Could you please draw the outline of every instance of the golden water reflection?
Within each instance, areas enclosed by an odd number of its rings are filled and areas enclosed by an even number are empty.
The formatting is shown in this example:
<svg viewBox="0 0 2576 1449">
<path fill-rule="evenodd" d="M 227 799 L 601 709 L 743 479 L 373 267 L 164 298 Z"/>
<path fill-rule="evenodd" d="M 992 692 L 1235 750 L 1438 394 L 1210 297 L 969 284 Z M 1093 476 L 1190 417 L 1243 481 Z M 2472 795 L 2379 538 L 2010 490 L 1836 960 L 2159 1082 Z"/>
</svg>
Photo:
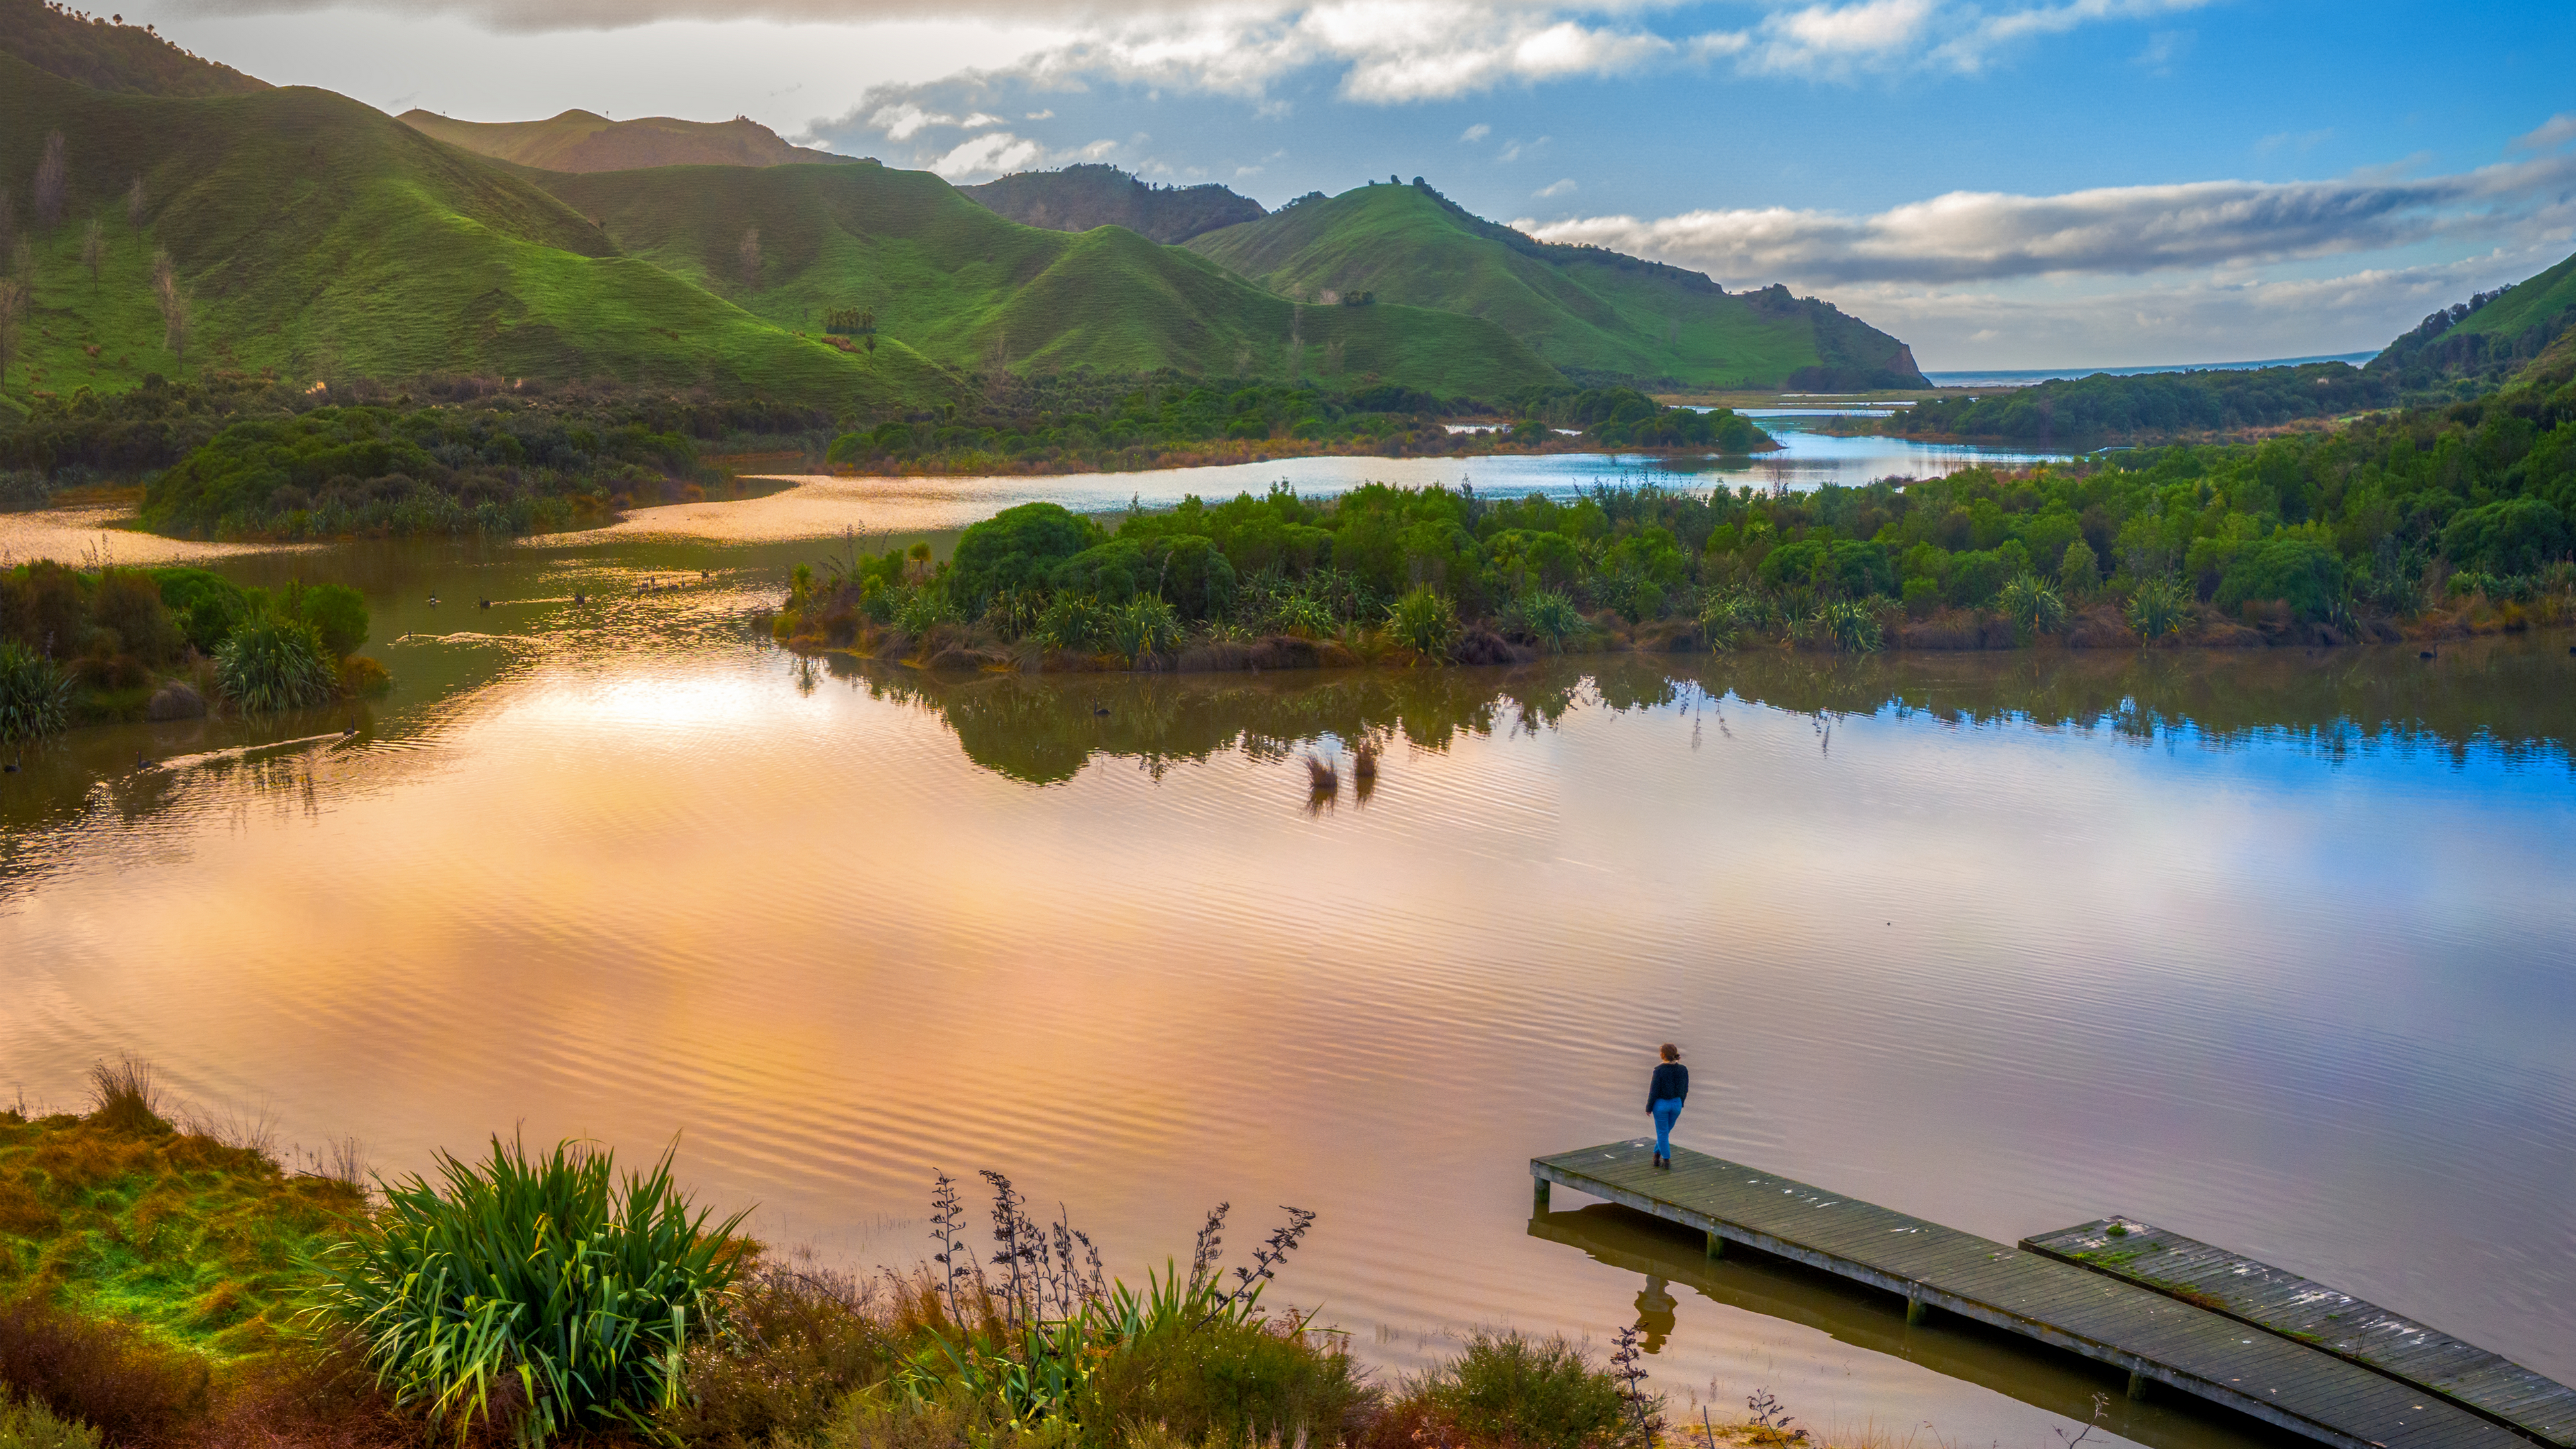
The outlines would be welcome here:
<svg viewBox="0 0 2576 1449">
<path fill-rule="evenodd" d="M 270 1106 L 291 1141 L 358 1135 L 388 1170 L 520 1125 L 650 1150 L 678 1134 L 685 1175 L 715 1205 L 759 1204 L 759 1232 L 865 1262 L 917 1260 L 929 1174 L 994 1166 L 1070 1212 L 1129 1276 L 1179 1250 L 1215 1199 L 1251 1222 L 1292 1201 L 1324 1215 L 1282 1292 L 1349 1328 L 1381 1369 L 1416 1366 L 1477 1323 L 1606 1335 L 1637 1320 L 1640 1272 L 1529 1234 L 1526 1159 L 1635 1132 L 1651 1044 L 1682 1041 L 1696 1070 L 1685 1142 L 2005 1241 L 2117 1210 L 2304 1270 L 2564 1377 L 2576 1376 L 2576 1222 L 2565 1211 L 2576 1119 L 2576 903 L 2562 861 L 2576 827 L 2564 639 L 2325 656 L 1571 659 L 1522 669 L 1209 677 L 930 675 L 898 664 L 785 656 L 744 622 L 810 548 L 630 543 L 585 550 L 394 548 L 226 563 L 249 582 L 336 571 L 367 590 L 396 692 L 357 714 L 85 731 L 0 783 L 0 1085 L 64 1103 L 93 1056 L 141 1050 L 191 1099 Z M 1943 1439 L 2049 1447 L 2077 1393 L 2063 1370 L 1901 1351 L 1790 1290 L 1669 1272 L 1657 1381 L 1726 1406 L 1765 1386 L 1821 1427 L 1934 1423 Z M 1303 761 L 1366 737 L 1387 745 L 1374 790 L 1314 811 Z M 2137 1418 L 2125 1432 L 2164 1446 L 2223 1442 L 2209 1426 Z"/>
</svg>

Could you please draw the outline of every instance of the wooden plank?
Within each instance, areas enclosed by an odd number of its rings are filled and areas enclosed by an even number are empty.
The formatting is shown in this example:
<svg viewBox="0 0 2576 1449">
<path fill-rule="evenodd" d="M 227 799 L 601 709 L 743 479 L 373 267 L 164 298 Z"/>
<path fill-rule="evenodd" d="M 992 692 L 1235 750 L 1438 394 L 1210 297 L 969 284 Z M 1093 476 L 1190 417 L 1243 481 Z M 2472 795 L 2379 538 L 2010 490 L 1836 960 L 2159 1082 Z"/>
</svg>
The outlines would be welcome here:
<svg viewBox="0 0 2576 1449">
<path fill-rule="evenodd" d="M 2061 1259 L 1985 1239 L 1753 1168 L 1677 1148 L 1670 1171 L 1651 1167 L 1651 1141 L 1636 1139 L 1531 1160 L 1533 1176 L 1824 1270 L 2117 1367 L 2340 1449 L 2530 1449 L 2515 1432 L 2372 1370 L 2187 1301 Z"/>
<path fill-rule="evenodd" d="M 2112 1280 L 2136 1284 L 2372 1369 L 2548 1444 L 2576 1449 L 2576 1391 L 2484 1349 L 2309 1278 L 2163 1229 L 2125 1219 L 2104 1219 L 2024 1240 L 2022 1247 L 2044 1257 L 2079 1265 Z"/>
</svg>

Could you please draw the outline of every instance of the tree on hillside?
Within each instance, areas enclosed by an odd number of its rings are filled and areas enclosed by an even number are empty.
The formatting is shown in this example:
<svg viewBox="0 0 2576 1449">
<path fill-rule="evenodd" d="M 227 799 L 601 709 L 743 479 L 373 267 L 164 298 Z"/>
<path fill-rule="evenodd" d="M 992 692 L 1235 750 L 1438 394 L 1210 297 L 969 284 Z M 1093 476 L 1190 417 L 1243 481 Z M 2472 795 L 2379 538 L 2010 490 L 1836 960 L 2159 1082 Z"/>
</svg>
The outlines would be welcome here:
<svg viewBox="0 0 2576 1449">
<path fill-rule="evenodd" d="M 145 207 L 145 192 L 142 178 L 138 175 L 133 178 L 125 199 L 126 213 L 130 228 L 140 231 L 143 224 Z"/>
<path fill-rule="evenodd" d="M 49 232 L 61 222 L 67 183 L 67 158 L 65 137 L 58 129 L 47 134 L 33 184 L 32 198 L 38 224 Z"/>
<path fill-rule="evenodd" d="M 91 275 L 94 288 L 99 279 L 104 248 L 102 223 L 94 217 L 85 224 L 82 238 L 81 261 Z"/>
<path fill-rule="evenodd" d="M 189 298 L 176 279 L 174 265 L 166 249 L 156 249 L 152 263 L 152 277 L 156 300 L 165 320 L 165 345 L 180 361 L 184 361 L 189 329 L 190 311 Z"/>
<path fill-rule="evenodd" d="M 14 202 L 7 187 L 0 187 L 0 249 L 6 249 L 12 242 L 15 232 Z"/>
<path fill-rule="evenodd" d="M 742 284 L 746 290 L 756 289 L 760 280 L 763 260 L 758 228 L 753 227 L 746 230 L 737 248 L 737 265 Z"/>
</svg>

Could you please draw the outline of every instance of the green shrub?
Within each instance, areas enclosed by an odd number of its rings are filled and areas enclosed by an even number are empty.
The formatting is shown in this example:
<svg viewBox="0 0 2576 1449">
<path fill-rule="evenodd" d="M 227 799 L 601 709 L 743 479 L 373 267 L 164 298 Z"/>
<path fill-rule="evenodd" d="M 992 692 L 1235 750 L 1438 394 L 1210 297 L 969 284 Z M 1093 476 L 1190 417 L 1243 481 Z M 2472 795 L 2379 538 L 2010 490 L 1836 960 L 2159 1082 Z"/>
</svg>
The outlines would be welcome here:
<svg viewBox="0 0 2576 1449">
<path fill-rule="evenodd" d="M 1202 620 L 1223 617 L 1233 611 L 1239 578 L 1232 564 L 1210 539 L 1185 534 L 1159 541 L 1152 551 L 1155 589 L 1185 618 Z"/>
<path fill-rule="evenodd" d="M 2024 572 L 2015 576 L 2004 585 L 1997 598 L 1997 607 L 2013 624 L 2017 638 L 2026 643 L 2035 635 L 2053 633 L 2063 626 L 2068 611 L 2061 598 L 2033 573 Z"/>
<path fill-rule="evenodd" d="M 699 1340 L 688 1350 L 682 1403 L 666 1422 L 683 1443 L 722 1446 L 769 1446 L 779 1435 L 797 1443 L 810 1443 L 832 1423 L 845 1396 L 884 1380 L 897 1351 L 885 1325 L 867 1311 L 858 1285 L 838 1274 L 766 1264 L 752 1273 L 735 1294 L 721 1335 Z"/>
<path fill-rule="evenodd" d="M 926 585 L 911 589 L 894 610 L 893 623 L 908 634 L 919 636 L 940 623 L 955 621 L 956 613 L 947 590 L 936 585 Z"/>
<path fill-rule="evenodd" d="M 362 595 L 349 586 L 334 584 L 309 586 L 291 585 L 281 603 L 281 612 L 316 629 L 324 647 L 332 658 L 344 657 L 366 642 L 370 631 L 370 616 Z"/>
<path fill-rule="evenodd" d="M 0 1449 L 100 1449 L 102 1441 L 98 1431 L 82 1423 L 57 1417 L 37 1402 L 13 1402 L 0 1390 Z"/>
<path fill-rule="evenodd" d="M 377 698 L 389 691 L 393 681 L 388 669 L 379 661 L 369 656 L 351 655 L 341 660 L 337 670 L 338 688 L 343 695 L 352 698 Z"/>
<path fill-rule="evenodd" d="M 62 731 L 68 724 L 73 690 L 71 678 L 51 661 L 13 640 L 0 639 L 0 744 L 18 745 Z"/>
<path fill-rule="evenodd" d="M 566 1142 L 532 1162 L 522 1145 L 493 1138 L 489 1161 L 473 1164 L 439 1153 L 440 1188 L 417 1176 L 387 1185 L 374 1230 L 328 1251 L 320 1311 L 363 1339 L 378 1381 L 403 1404 L 464 1427 L 493 1418 L 495 1391 L 522 1399 L 516 1431 L 521 1443 L 537 1443 L 568 1431 L 623 1426 L 651 1434 L 653 1416 L 677 1408 L 686 1349 L 718 1328 L 715 1313 L 737 1270 L 729 1241 L 742 1213 L 712 1229 L 673 1183 L 668 1151 L 647 1173 L 616 1180 L 612 1152 Z"/>
<path fill-rule="evenodd" d="M 2070 542 L 2060 560 L 2057 571 L 2058 584 L 2071 596 L 2080 599 L 2090 594 L 2100 583 L 2099 559 L 2094 550 L 2080 537 Z"/>
<path fill-rule="evenodd" d="M 2214 600 L 2219 609 L 2233 611 L 2246 602 L 2272 600 L 2287 602 L 2296 618 L 2313 621 L 2326 618 L 2343 592 L 2344 572 L 2340 557 L 2330 549 L 2303 537 L 2278 536 L 2245 546 L 2226 569 Z"/>
<path fill-rule="evenodd" d="M 1884 631 L 1876 611 L 1864 602 L 1846 599 L 1830 601 L 1819 606 L 1809 622 L 1818 637 L 1840 651 L 1850 653 L 1876 652 L 1884 646 Z"/>
<path fill-rule="evenodd" d="M 314 626 L 266 614 L 236 627 L 217 652 L 214 661 L 218 686 L 245 713 L 262 714 L 321 705 L 334 697 L 337 672 Z"/>
<path fill-rule="evenodd" d="M 1951 559 L 1945 587 L 1945 595 L 1950 603 L 1961 607 L 1982 609 L 1990 604 L 2011 574 L 2003 558 L 1991 551 L 1973 551 L 1954 554 Z"/>
<path fill-rule="evenodd" d="M 1028 588 L 1045 583 L 1055 566 L 1100 542 L 1098 526 L 1055 503 L 1034 502 L 1013 507 L 965 529 L 951 559 L 954 591 L 964 607 L 979 613 L 990 595 L 999 588 Z"/>
<path fill-rule="evenodd" d="M 1109 648 L 1133 665 L 1148 665 L 1177 646 L 1180 635 L 1180 621 L 1172 606 L 1157 596 L 1145 595 L 1130 600 L 1108 614 L 1106 631 Z"/>
<path fill-rule="evenodd" d="M 152 572 L 166 607 L 172 612 L 190 645 L 210 656 L 225 640 L 235 626 L 254 611 L 246 593 L 228 579 L 206 570 L 193 568 L 166 568 Z"/>
<path fill-rule="evenodd" d="M 112 630 L 123 650 L 150 664 L 163 664 L 180 655 L 185 641 L 180 625 L 164 602 L 155 579 L 135 569 L 102 569 L 90 591 L 89 614 L 94 625 Z"/>
<path fill-rule="evenodd" d="M 1568 640 L 1582 634 L 1586 626 L 1581 614 L 1570 597 L 1559 589 L 1543 588 L 1520 595 L 1507 605 L 1501 620 L 1507 633 L 1526 638 L 1553 653 L 1563 653 Z"/>
<path fill-rule="evenodd" d="M 1433 660 L 1445 660 L 1461 629 L 1453 602 L 1428 585 L 1416 585 L 1388 609 L 1388 630 L 1397 642 Z"/>
<path fill-rule="evenodd" d="M 2497 500 L 2456 514 L 2442 531 L 2443 552 L 2460 567 L 2498 575 L 2533 574 L 2569 553 L 2572 534 L 2560 509 L 2542 498 L 2523 497 Z"/>
<path fill-rule="evenodd" d="M 1601 1449 L 1636 1444 L 1640 1439 L 1617 1379 L 1561 1337 L 1534 1340 L 1520 1333 L 1477 1333 L 1456 1360 L 1407 1385 L 1403 1401 L 1444 1440 L 1525 1449 Z"/>
<path fill-rule="evenodd" d="M 2132 590 L 2126 613 L 2131 627 L 2147 642 L 2179 633 L 2190 623 L 2194 601 L 2190 588 L 2177 578 L 2159 577 L 2142 582 Z"/>
<path fill-rule="evenodd" d="M 1096 599 L 1083 595 L 1056 593 L 1040 613 L 1031 632 L 1037 641 L 1049 648 L 1072 652 L 1087 652 L 1100 648 L 1107 631 L 1107 615 Z"/>
<path fill-rule="evenodd" d="M 1907 613 L 1916 618 L 1928 617 L 1941 603 L 1941 589 L 1938 579 L 1927 576 L 1916 576 L 1905 579 L 1902 588 L 1902 602 Z"/>
<path fill-rule="evenodd" d="M 1276 1432 L 1292 1439 L 1303 1429 L 1312 1444 L 1340 1442 L 1375 1399 L 1337 1338 L 1307 1332 L 1299 1321 L 1218 1314 L 1210 1318 L 1186 1317 L 1119 1343 L 1089 1374 L 1075 1414 L 1090 1442 L 1115 1445 L 1146 1426 L 1158 1426 L 1184 1444 L 1227 1444 Z"/>
</svg>

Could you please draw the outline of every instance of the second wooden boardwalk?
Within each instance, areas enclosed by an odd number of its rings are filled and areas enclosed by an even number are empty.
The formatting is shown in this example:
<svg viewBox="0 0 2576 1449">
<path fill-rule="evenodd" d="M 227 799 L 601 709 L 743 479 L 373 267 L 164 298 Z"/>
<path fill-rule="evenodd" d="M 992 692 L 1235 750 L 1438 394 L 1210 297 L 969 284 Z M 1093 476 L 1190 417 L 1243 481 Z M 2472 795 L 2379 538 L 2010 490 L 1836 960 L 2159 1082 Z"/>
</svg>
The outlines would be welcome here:
<svg viewBox="0 0 2576 1449">
<path fill-rule="evenodd" d="M 2532 1440 L 2411 1385 L 2331 1354 L 2139 1285 L 1715 1157 L 1676 1148 L 1669 1171 L 1653 1167 L 1651 1140 L 1635 1139 L 1531 1160 L 1539 1207 L 1554 1183 L 1704 1232 L 1712 1252 L 1735 1242 L 1902 1295 L 1910 1317 L 1935 1309 L 1996 1327 L 2125 1370 L 2134 1393 L 2154 1382 L 2340 1449 L 2532 1449 Z"/>
<path fill-rule="evenodd" d="M 2576 1449 L 2576 1391 L 2492 1352 L 2295 1273 L 2168 1231 L 2122 1219 L 2106 1219 L 2023 1240 L 2026 1249 L 2150 1288 L 2314 1346 L 2433 1392 L 2484 1416 L 2554 1445 Z"/>
</svg>

